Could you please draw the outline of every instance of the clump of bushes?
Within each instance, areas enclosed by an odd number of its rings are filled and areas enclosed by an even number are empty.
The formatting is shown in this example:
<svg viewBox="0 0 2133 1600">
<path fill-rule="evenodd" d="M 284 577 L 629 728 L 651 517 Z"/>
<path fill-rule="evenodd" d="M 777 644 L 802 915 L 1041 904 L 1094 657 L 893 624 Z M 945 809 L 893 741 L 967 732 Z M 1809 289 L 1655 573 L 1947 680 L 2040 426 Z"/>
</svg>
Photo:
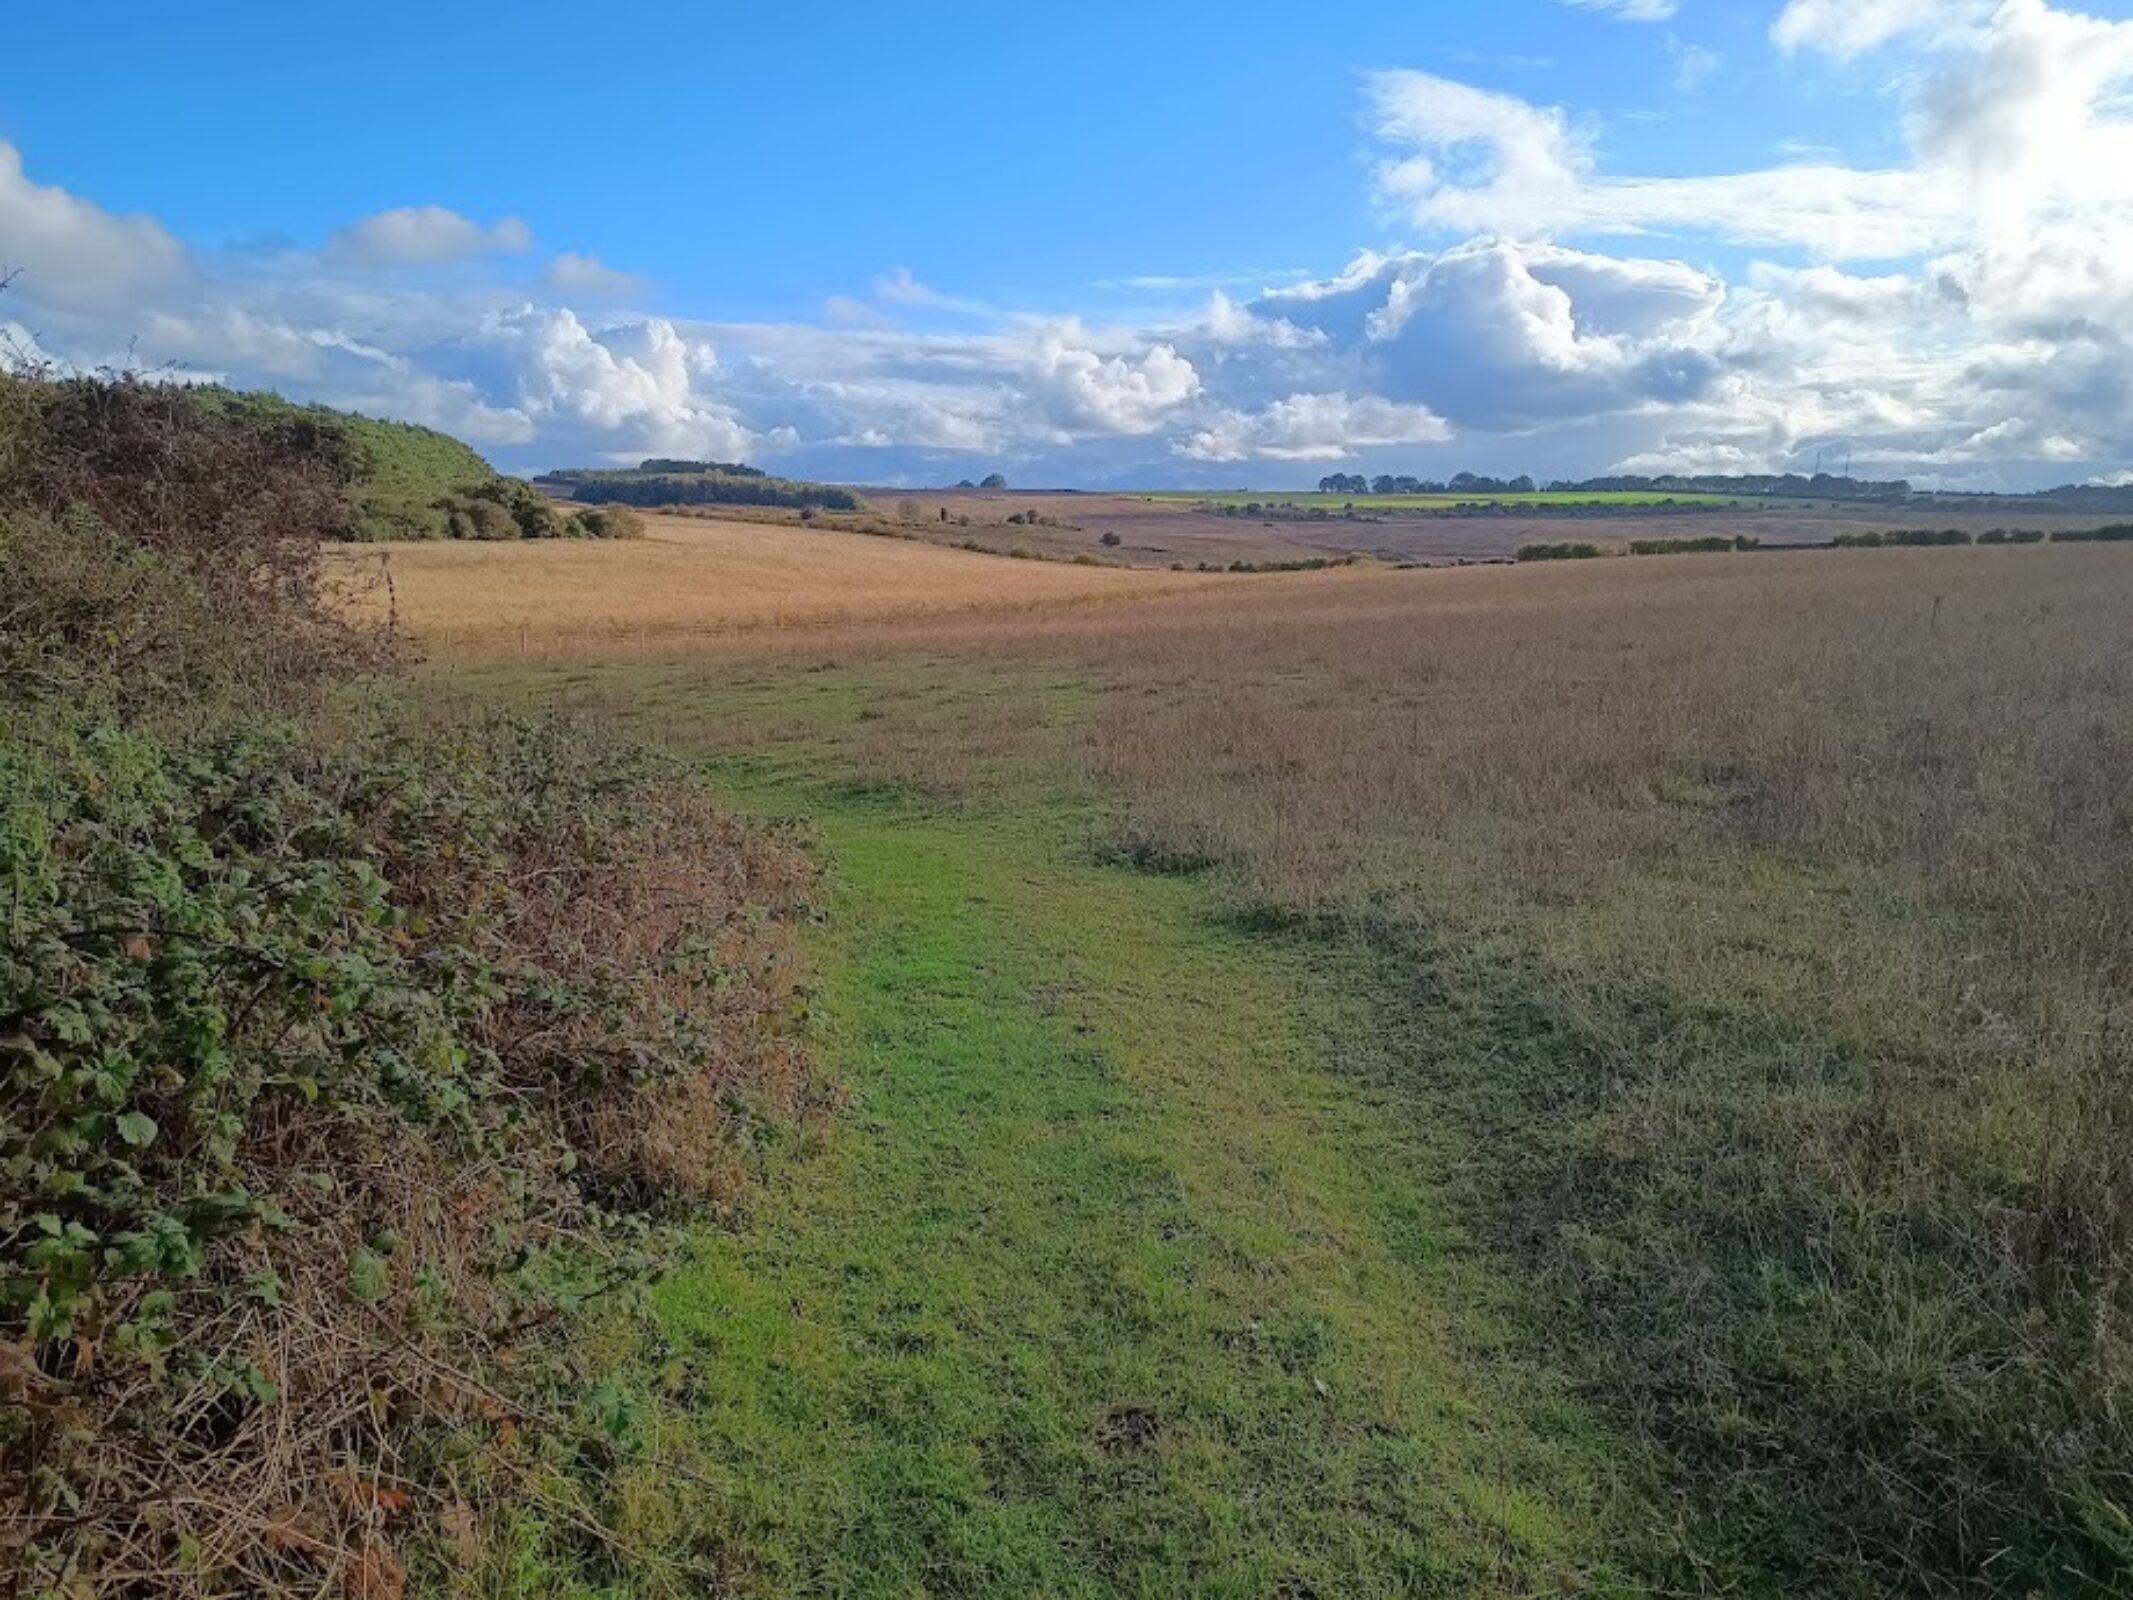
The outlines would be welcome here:
<svg viewBox="0 0 2133 1600">
<path fill-rule="evenodd" d="M 2055 530 L 2051 535 L 2051 542 L 2057 543 L 2088 542 L 2133 542 L 2133 524 L 2115 524 L 2088 530 Z"/>
<path fill-rule="evenodd" d="M 433 507 L 444 515 L 444 537 L 463 540 L 485 540 L 641 537 L 645 527 L 640 515 L 624 505 L 566 510 L 522 480 L 498 476 L 481 485 L 438 498 Z"/>
<path fill-rule="evenodd" d="M 1586 542 L 1557 542 L 1553 543 L 1529 543 L 1518 548 L 1516 559 L 1522 562 L 1596 559 L 1604 553 L 1598 545 Z"/>
<path fill-rule="evenodd" d="M 2046 536 L 2043 530 L 2027 529 L 2013 530 L 1994 528 L 1979 535 L 1976 542 L 1981 545 L 2003 546 L 2008 545 L 2026 545 L 2042 543 Z"/>
<path fill-rule="evenodd" d="M 1690 539 L 1641 539 L 1629 541 L 1629 550 L 1632 555 L 1662 555 L 1753 551 L 1760 548 L 1761 540 L 1748 536 L 1710 536 Z"/>
<path fill-rule="evenodd" d="M 350 462 L 301 420 L 235 418 L 151 384 L 0 378 L 0 1172 L 0 1483 L 9 1574 L 33 1593 L 88 1593 L 118 1582 L 176 1594 L 334 1592 L 376 1600 L 444 1584 L 446 1566 L 502 1561 L 498 1507 L 537 1492 L 582 1525 L 573 1474 L 606 1450 L 619 1416 L 571 1367 L 565 1330 L 583 1297 L 635 1285 L 657 1263 L 659 1215 L 736 1196 L 776 1126 L 828 1100 L 795 1034 L 799 978 L 788 934 L 811 889 L 804 857 L 718 811 L 686 777 L 583 726 L 417 713 L 381 680 L 395 641 L 353 625 L 322 585 L 318 545 L 345 532 Z"/>
<path fill-rule="evenodd" d="M 1964 530 L 1895 529 L 1897 530 L 1839 533 L 1832 542 L 1838 548 L 1934 547 L 1966 546 L 1972 543 L 1972 536 Z"/>
</svg>

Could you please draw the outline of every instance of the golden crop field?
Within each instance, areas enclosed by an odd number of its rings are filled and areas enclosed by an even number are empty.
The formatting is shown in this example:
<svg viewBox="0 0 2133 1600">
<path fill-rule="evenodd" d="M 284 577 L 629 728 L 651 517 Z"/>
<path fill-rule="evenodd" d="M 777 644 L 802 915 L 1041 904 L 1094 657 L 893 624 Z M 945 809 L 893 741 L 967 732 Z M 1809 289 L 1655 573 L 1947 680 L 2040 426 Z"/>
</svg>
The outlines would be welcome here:
<svg viewBox="0 0 2133 1600">
<path fill-rule="evenodd" d="M 525 655 L 535 657 L 662 644 L 724 634 L 929 615 L 1075 607 L 1230 579 L 1043 561 L 1010 561 L 919 542 L 770 523 L 653 516 L 643 539 L 616 542 L 434 543 L 369 545 L 339 558 L 364 607 L 392 606 L 401 627 L 435 651 L 461 656 Z"/>
</svg>

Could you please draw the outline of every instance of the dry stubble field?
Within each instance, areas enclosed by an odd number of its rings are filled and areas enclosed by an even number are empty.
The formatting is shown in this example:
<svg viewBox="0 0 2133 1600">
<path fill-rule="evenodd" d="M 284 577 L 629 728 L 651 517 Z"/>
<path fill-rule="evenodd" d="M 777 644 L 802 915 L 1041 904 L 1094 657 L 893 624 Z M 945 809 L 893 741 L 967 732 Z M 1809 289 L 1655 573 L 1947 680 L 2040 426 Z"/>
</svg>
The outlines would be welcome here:
<svg viewBox="0 0 2133 1600">
<path fill-rule="evenodd" d="M 814 610 L 825 625 L 714 634 L 622 661 L 569 618 L 627 603 L 578 595 L 546 643 L 574 695 L 623 706 L 688 749 L 892 782 L 966 813 L 1032 786 L 1096 798 L 1098 853 L 1205 881 L 1243 922 L 1351 941 L 1382 1002 L 1376 1050 L 1448 1155 L 1441 1185 L 1471 1238 L 1534 1308 L 1517 1360 L 1557 1371 L 1613 1437 L 1626 1498 L 1617 1556 L 1669 1592 L 2107 1594 L 2133 1576 L 2133 1168 L 2124 1158 L 2133 1105 L 2133 560 L 2110 546 L 1766 554 L 1450 571 L 1359 570 L 1249 577 L 1184 593 L 1105 587 L 1128 605 L 1047 604 L 1034 585 L 1109 576 L 997 561 L 1002 584 L 1032 576 L 1010 615 L 941 602 Z M 850 594 L 912 560 L 908 545 L 851 540 Z M 479 613 L 463 586 L 407 604 L 410 617 Z M 581 574 L 632 551 L 586 548 Z M 726 601 L 762 618 L 782 601 Z"/>
<path fill-rule="evenodd" d="M 1012 562 L 914 541 L 864 537 L 790 524 L 653 516 L 645 538 L 618 542 L 557 541 L 529 544 L 431 542 L 364 546 L 341 557 L 369 605 L 392 604 L 403 628 L 435 649 L 463 654 L 552 656 L 669 644 L 690 637 L 932 614 L 1007 611 L 1092 604 L 1209 582 L 1209 577 L 1043 562 Z"/>
</svg>

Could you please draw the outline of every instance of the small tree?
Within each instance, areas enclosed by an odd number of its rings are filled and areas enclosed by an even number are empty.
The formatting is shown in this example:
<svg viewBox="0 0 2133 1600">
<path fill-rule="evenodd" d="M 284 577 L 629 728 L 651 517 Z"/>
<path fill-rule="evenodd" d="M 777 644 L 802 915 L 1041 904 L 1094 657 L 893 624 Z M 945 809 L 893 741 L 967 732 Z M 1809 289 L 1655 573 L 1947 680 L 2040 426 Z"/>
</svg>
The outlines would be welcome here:
<svg viewBox="0 0 2133 1600">
<path fill-rule="evenodd" d="M 1004 490 L 1008 485 L 1004 475 L 998 472 L 993 472 L 980 481 L 978 488 L 989 490 Z"/>
<path fill-rule="evenodd" d="M 1120 535 L 1115 530 L 1107 530 L 1100 536 L 1099 543 L 1108 548 L 1115 548 L 1121 545 L 1123 541 Z"/>
</svg>

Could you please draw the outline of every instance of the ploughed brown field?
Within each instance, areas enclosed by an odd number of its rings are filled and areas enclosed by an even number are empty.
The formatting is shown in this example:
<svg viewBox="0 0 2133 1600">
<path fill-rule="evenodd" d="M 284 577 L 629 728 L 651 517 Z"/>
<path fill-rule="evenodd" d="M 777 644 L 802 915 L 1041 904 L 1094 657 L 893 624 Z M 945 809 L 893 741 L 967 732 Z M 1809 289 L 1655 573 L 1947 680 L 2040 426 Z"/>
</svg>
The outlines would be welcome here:
<svg viewBox="0 0 2133 1600">
<path fill-rule="evenodd" d="M 1154 566 L 1271 562 L 1362 556 L 1389 562 L 1445 563 L 1510 559 L 1524 544 L 1574 540 L 1623 545 L 1631 540 L 1746 535 L 1769 545 L 1826 543 L 1840 533 L 1960 528 L 1974 535 L 1995 528 L 2090 529 L 2110 516 L 2010 509 L 1897 509 L 1789 501 L 1694 512 L 1622 511 L 1584 518 L 1560 514 L 1404 515 L 1397 510 L 1370 511 L 1366 521 L 1209 514 L 1184 501 L 1124 493 L 869 489 L 866 493 L 878 517 L 906 520 L 923 538 L 947 543 L 970 538 L 990 549 L 1069 557 L 1085 551 L 1122 564 Z M 1008 525 L 1005 517 L 1035 511 L 1042 520 L 1034 525 Z M 1099 543 L 1107 530 L 1120 536 L 1116 547 Z"/>
</svg>

